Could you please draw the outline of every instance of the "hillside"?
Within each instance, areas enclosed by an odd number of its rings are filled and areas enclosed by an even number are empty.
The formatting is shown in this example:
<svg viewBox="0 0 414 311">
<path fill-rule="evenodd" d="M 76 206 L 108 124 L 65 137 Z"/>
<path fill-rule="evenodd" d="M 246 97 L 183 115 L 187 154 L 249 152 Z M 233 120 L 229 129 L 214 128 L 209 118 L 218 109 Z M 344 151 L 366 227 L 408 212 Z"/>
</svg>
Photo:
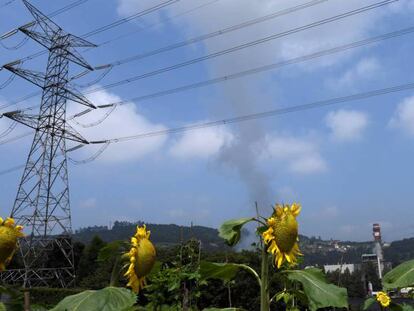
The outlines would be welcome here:
<svg viewBox="0 0 414 311">
<path fill-rule="evenodd" d="M 225 244 L 221 238 L 219 238 L 217 229 L 200 226 L 186 227 L 173 224 L 146 224 L 148 229 L 151 231 L 151 239 L 157 246 L 170 246 L 179 244 L 181 241 L 185 241 L 194 238 L 201 240 L 203 249 L 211 251 L 212 250 L 219 250 L 225 248 Z M 75 232 L 75 239 L 86 244 L 96 235 L 100 237 L 103 241 L 109 242 L 117 240 L 128 240 L 135 232 L 136 226 L 142 223 L 116 222 L 110 230 L 104 226 L 83 228 Z"/>
<path fill-rule="evenodd" d="M 305 265 L 318 265 L 344 263 L 356 263 L 360 262 L 361 255 L 365 253 L 372 253 L 373 242 L 357 242 L 330 240 L 323 240 L 319 238 L 312 237 L 300 236 L 300 247 L 305 256 Z M 226 247 L 222 239 L 218 235 L 218 230 L 212 228 L 200 226 L 186 227 L 173 224 L 147 224 L 147 228 L 151 231 L 151 238 L 154 243 L 159 246 L 171 246 L 176 245 L 191 238 L 195 238 L 201 240 L 204 251 L 220 251 L 225 249 Z M 118 240 L 128 240 L 133 234 L 137 225 L 142 223 L 116 222 L 110 230 L 106 226 L 82 228 L 75 233 L 75 239 L 86 244 L 96 235 L 107 242 Z M 402 261 L 414 258 L 414 238 L 401 240 L 392 242 L 389 246 L 384 248 L 385 260 L 390 262 L 394 265 L 401 263 Z"/>
</svg>

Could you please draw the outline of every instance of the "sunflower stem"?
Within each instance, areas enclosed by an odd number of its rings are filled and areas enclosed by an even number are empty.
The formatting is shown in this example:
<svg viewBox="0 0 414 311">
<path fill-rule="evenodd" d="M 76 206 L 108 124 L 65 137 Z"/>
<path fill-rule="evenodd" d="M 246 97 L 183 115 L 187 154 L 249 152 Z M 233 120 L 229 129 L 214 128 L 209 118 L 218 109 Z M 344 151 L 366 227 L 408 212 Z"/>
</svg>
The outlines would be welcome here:
<svg viewBox="0 0 414 311">
<path fill-rule="evenodd" d="M 262 242 L 261 271 L 261 306 L 260 310 L 263 311 L 269 311 L 270 306 L 269 285 L 269 257 L 266 250 L 266 246 Z"/>
</svg>

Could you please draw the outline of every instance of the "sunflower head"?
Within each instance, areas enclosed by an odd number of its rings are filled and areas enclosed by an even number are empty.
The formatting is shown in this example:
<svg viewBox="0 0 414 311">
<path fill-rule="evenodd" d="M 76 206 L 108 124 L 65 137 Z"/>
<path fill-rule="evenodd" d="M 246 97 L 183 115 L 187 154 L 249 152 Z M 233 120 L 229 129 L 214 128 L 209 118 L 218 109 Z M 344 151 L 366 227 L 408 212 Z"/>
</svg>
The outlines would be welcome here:
<svg viewBox="0 0 414 311">
<path fill-rule="evenodd" d="M 376 295 L 376 299 L 380 304 L 383 307 L 388 307 L 390 305 L 391 301 L 391 299 L 386 292 L 381 292 L 383 291 L 377 293 L 379 294 Z"/>
<path fill-rule="evenodd" d="M 19 238 L 24 236 L 22 232 L 23 228 L 22 226 L 16 226 L 14 219 L 10 218 L 3 220 L 0 216 L 0 271 L 4 271 L 7 265 L 11 260 L 17 248 L 17 242 Z"/>
<path fill-rule="evenodd" d="M 279 269 L 285 260 L 293 265 L 296 264 L 297 258 L 298 255 L 302 255 L 299 250 L 298 241 L 298 224 L 296 218 L 300 214 L 301 206 L 294 202 L 292 205 L 276 205 L 273 213 L 271 217 L 267 219 L 267 230 L 262 235 L 264 241 L 267 246 L 267 251 L 273 255 L 275 259 L 275 263 Z"/>
<path fill-rule="evenodd" d="M 151 271 L 155 263 L 156 253 L 155 249 L 153 245 L 149 239 L 150 235 L 150 232 L 146 230 L 145 224 L 143 227 L 137 227 L 136 233 L 131 239 L 131 246 L 130 251 L 126 254 L 129 258 L 129 267 L 125 275 L 129 281 L 127 286 L 131 287 L 134 292 L 138 293 L 145 285 L 145 278 Z"/>
</svg>

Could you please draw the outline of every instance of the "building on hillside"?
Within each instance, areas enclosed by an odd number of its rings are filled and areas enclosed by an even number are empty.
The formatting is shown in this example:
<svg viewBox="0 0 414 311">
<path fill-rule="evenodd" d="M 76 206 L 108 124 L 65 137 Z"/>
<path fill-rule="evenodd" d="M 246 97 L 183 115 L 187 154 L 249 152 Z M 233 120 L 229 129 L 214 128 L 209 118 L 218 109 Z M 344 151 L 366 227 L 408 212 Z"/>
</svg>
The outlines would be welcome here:
<svg viewBox="0 0 414 311">
<path fill-rule="evenodd" d="M 360 264 L 350 264 L 344 263 L 346 264 L 327 265 L 324 265 L 324 269 L 325 273 L 331 273 L 339 271 L 343 274 L 344 272 L 348 270 L 350 273 L 354 273 L 356 271 L 361 269 L 361 268 Z"/>
</svg>

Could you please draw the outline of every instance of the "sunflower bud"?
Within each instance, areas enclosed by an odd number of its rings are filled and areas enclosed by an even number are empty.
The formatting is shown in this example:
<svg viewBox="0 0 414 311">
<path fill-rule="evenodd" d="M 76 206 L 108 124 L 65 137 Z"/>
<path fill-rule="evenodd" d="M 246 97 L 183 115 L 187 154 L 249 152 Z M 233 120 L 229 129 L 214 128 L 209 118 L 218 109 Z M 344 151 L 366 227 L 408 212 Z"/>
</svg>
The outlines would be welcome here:
<svg viewBox="0 0 414 311">
<path fill-rule="evenodd" d="M 129 258 L 130 263 L 127 271 L 124 275 L 128 278 L 128 282 L 127 286 L 132 288 L 133 291 L 137 293 L 145 286 L 145 278 L 151 271 L 155 263 L 156 253 L 155 249 L 152 243 L 149 239 L 150 235 L 150 232 L 146 230 L 145 224 L 143 227 L 138 227 L 135 235 L 131 239 L 131 247 L 130 251 L 126 254 Z"/>
<path fill-rule="evenodd" d="M 273 215 L 267 220 L 268 229 L 262 234 L 263 239 L 267 246 L 267 251 L 275 256 L 275 263 L 279 269 L 285 260 L 292 265 L 296 263 L 298 255 L 302 255 L 299 250 L 298 241 L 298 224 L 296 218 L 299 215 L 301 208 L 299 204 L 294 203 L 291 206 L 287 205 L 276 205 Z"/>
<path fill-rule="evenodd" d="M 22 232 L 23 226 L 15 226 L 15 222 L 13 218 L 8 218 L 4 221 L 0 216 L 0 271 L 4 271 L 11 260 L 17 248 L 17 242 L 19 238 L 24 236 Z"/>
</svg>

